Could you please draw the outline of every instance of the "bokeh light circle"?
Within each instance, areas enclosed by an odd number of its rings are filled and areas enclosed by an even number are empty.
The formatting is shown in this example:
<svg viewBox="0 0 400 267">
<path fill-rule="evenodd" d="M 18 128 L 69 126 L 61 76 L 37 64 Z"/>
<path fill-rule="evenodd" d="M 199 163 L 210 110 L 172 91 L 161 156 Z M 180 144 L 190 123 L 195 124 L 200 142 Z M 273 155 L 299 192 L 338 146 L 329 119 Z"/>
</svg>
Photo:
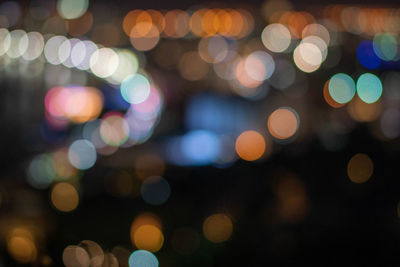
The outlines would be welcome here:
<svg viewBox="0 0 400 267">
<path fill-rule="evenodd" d="M 252 53 L 245 59 L 244 66 L 246 72 L 251 79 L 253 79 L 258 82 L 263 81 L 270 78 L 272 75 L 275 69 L 275 63 L 273 59 L 268 53 L 261 51 L 256 51 Z"/>
<path fill-rule="evenodd" d="M 58 0 L 57 5 L 57 10 L 61 17 L 65 19 L 75 19 L 81 16 L 85 13 L 88 8 L 89 4 L 89 0 Z"/>
<path fill-rule="evenodd" d="M 354 81 L 349 75 L 342 73 L 337 73 L 330 78 L 328 87 L 330 96 L 332 97 L 332 99 L 338 103 L 343 104 L 349 102 L 354 97 L 355 93 L 356 90 Z"/>
<path fill-rule="evenodd" d="M 136 73 L 138 69 L 139 65 L 139 63 L 137 57 L 134 53 L 128 50 L 118 50 L 117 53 L 119 58 L 119 62 L 118 67 L 115 72 L 111 75 L 111 78 L 119 84 L 120 83 L 126 78 L 131 75 L 137 74 Z"/>
<path fill-rule="evenodd" d="M 103 265 L 104 261 L 104 252 L 100 245 L 95 242 L 91 240 L 84 240 L 79 243 L 79 246 L 83 248 L 88 252 L 90 259 L 90 266 L 105 266 Z"/>
<path fill-rule="evenodd" d="M 17 58 L 22 56 L 26 51 L 27 50 L 29 41 L 28 36 L 26 32 L 22 30 L 14 30 L 10 32 L 10 34 L 11 42 L 9 48 L 6 53 L 11 58 Z"/>
<path fill-rule="evenodd" d="M 107 144 L 111 146 L 119 146 L 123 144 L 128 139 L 129 135 L 129 126 L 122 113 L 116 112 L 110 112 L 104 116 L 101 122 L 99 132 L 100 130 L 100 135 L 103 141 Z"/>
<path fill-rule="evenodd" d="M 66 266 L 89 267 L 90 261 L 89 255 L 85 249 L 79 246 L 74 245 L 70 245 L 65 248 L 63 252 L 62 259 L 65 266 Z"/>
<path fill-rule="evenodd" d="M 148 79 L 144 76 L 140 74 L 136 74 L 134 75 L 128 76 L 127 78 L 122 81 L 120 91 L 121 89 L 121 94 L 124 99 L 129 103 L 134 104 L 138 104 L 143 102 L 149 97 L 151 89 L 150 88 L 150 83 Z"/>
<path fill-rule="evenodd" d="M 79 200 L 79 196 L 77 191 L 74 186 L 70 184 L 65 182 L 62 182 L 55 185 L 54 186 L 51 191 L 51 201 L 54 207 L 59 210 L 63 212 L 69 212 L 74 210 L 78 206 Z"/>
<path fill-rule="evenodd" d="M 195 130 L 191 131 L 184 135 L 180 143 L 183 154 L 186 159 L 198 165 L 206 165 L 211 163 L 215 161 L 220 153 L 221 147 L 220 140 L 216 134 L 210 131 L 202 130 Z"/>
<path fill-rule="evenodd" d="M 252 131 L 246 131 L 240 134 L 236 141 L 235 145 L 236 151 L 239 157 L 247 161 L 253 161 L 261 158 L 265 151 L 266 147 L 266 143 L 264 138 L 261 134 L 256 131 L 250 130 Z"/>
<path fill-rule="evenodd" d="M 144 250 L 136 250 L 130 255 L 129 260 L 129 267 L 158 267 L 159 263 L 157 257 L 152 253 L 148 251 Z"/>
<path fill-rule="evenodd" d="M 119 63 L 119 58 L 117 54 L 113 49 L 109 48 L 100 48 L 93 53 L 90 58 L 90 68 L 93 73 L 97 76 L 101 78 L 105 78 L 111 76 L 117 70 Z"/>
<path fill-rule="evenodd" d="M 389 33 L 380 33 L 376 35 L 375 34 L 373 41 L 373 49 L 376 55 L 381 59 L 387 61 L 394 60 L 398 53 L 398 44 L 397 40 L 395 36 Z"/>
<path fill-rule="evenodd" d="M 381 59 L 375 54 L 372 41 L 366 40 L 367 41 L 363 41 L 358 45 L 357 50 L 357 58 L 361 65 L 368 69 L 374 69 L 378 68 L 381 64 Z"/>
<path fill-rule="evenodd" d="M 281 24 L 277 23 L 272 23 L 274 24 L 270 24 L 264 28 L 261 35 L 261 39 L 265 47 L 271 51 L 274 52 L 278 53 L 283 52 L 290 46 L 291 40 L 291 35 L 289 29 L 285 26 Z"/>
<path fill-rule="evenodd" d="M 4 55 L 8 50 L 10 46 L 11 42 L 11 38 L 8 30 L 3 28 L 1 28 L 0 31 L 0 56 Z"/>
<path fill-rule="evenodd" d="M 78 169 L 85 170 L 90 168 L 95 164 L 97 157 L 96 150 L 93 144 L 89 141 L 84 139 L 80 139 L 75 141 L 70 145 L 68 153 L 68 158 L 71 164 Z"/>
<path fill-rule="evenodd" d="M 362 100 L 366 103 L 370 104 L 375 102 L 378 101 L 382 94 L 382 90 L 383 90 L 381 81 L 376 75 L 369 73 L 364 73 L 358 78 L 356 86 L 357 90 L 357 93 L 361 100 Z"/>
<path fill-rule="evenodd" d="M 42 53 L 44 46 L 44 39 L 42 35 L 40 33 L 36 32 L 30 32 L 27 34 L 28 40 L 28 47 L 24 54 L 21 56 L 26 60 L 31 61 L 39 57 Z"/>
<path fill-rule="evenodd" d="M 47 61 L 51 64 L 56 65 L 61 64 L 61 62 L 59 58 L 59 49 L 62 44 L 69 39 L 63 36 L 54 36 L 47 40 L 47 41 L 44 47 L 44 54 Z"/>
<path fill-rule="evenodd" d="M 295 135 L 298 129 L 300 124 L 300 120 L 298 114 L 294 109 L 287 107 L 282 107 L 272 112 L 268 118 L 268 122 L 267 124 L 269 133 L 274 137 L 278 139 L 288 139 Z"/>
<path fill-rule="evenodd" d="M 146 224 L 137 228 L 135 232 L 134 233 L 134 239 L 133 239 L 135 246 L 139 249 L 148 250 L 146 251 L 156 252 L 160 250 L 163 245 L 164 241 L 164 237 L 162 232 L 161 231 L 158 227 L 153 225 Z"/>
<path fill-rule="evenodd" d="M 296 48 L 293 53 L 293 58 L 296 65 L 301 71 L 308 73 L 316 71 L 320 66 L 323 60 L 323 56 L 321 51 L 319 47 L 316 45 L 312 43 L 302 42 Z"/>
</svg>

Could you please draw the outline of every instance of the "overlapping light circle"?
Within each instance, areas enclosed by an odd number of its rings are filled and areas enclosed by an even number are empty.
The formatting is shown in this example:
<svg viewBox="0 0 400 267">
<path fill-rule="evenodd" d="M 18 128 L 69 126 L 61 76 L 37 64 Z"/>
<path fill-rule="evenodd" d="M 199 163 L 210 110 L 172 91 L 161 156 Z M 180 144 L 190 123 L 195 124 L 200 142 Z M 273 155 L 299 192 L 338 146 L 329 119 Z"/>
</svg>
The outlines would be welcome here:
<svg viewBox="0 0 400 267">
<path fill-rule="evenodd" d="M 389 33 L 382 33 L 375 35 L 373 41 L 373 49 L 376 55 L 381 59 L 387 61 L 394 60 L 398 53 L 398 42 L 395 36 Z"/>
<path fill-rule="evenodd" d="M 150 83 L 148 79 L 144 76 L 140 74 L 137 74 L 129 76 L 122 81 L 120 91 L 121 89 L 121 94 L 124 99 L 129 103 L 134 104 L 138 104 L 143 102 L 149 97 L 150 93 Z"/>
<path fill-rule="evenodd" d="M 90 67 L 90 60 L 92 55 L 96 50 L 97 52 L 97 45 L 92 42 L 93 41 L 86 40 L 85 41 L 81 41 L 77 43 L 72 47 L 71 54 L 71 60 L 73 65 L 77 68 L 81 70 L 88 70 Z"/>
<path fill-rule="evenodd" d="M 250 77 L 255 80 L 260 82 L 265 80 L 271 77 L 275 69 L 275 63 L 273 59 L 268 53 L 261 51 L 257 51 L 252 53 L 245 59 L 244 66 L 245 70 Z"/>
<path fill-rule="evenodd" d="M 119 62 L 119 58 L 117 54 L 113 49 L 109 48 L 100 48 L 93 53 L 90 59 L 90 68 L 93 73 L 97 76 L 101 78 L 105 78 L 110 76 L 117 70 Z"/>
<path fill-rule="evenodd" d="M 45 105 L 47 113 L 50 115 L 57 118 L 67 119 L 76 123 L 83 123 L 98 117 L 103 107 L 103 95 L 99 90 L 93 87 L 70 86 L 66 87 L 55 87 L 48 91 L 45 97 Z"/>
<path fill-rule="evenodd" d="M 280 53 L 285 51 L 290 46 L 291 40 L 291 35 L 289 29 L 285 26 L 276 22 L 265 27 L 261 35 L 261 39 L 263 43 L 266 48 L 273 52 Z"/>
<path fill-rule="evenodd" d="M 302 42 L 296 48 L 293 53 L 293 58 L 295 63 L 298 68 L 304 72 L 308 73 L 316 71 L 320 66 L 323 60 L 323 56 L 321 51 L 319 47 L 315 44 L 314 43 Z"/>
<path fill-rule="evenodd" d="M 26 50 L 22 56 L 25 60 L 31 61 L 39 57 L 42 53 L 44 46 L 44 41 L 43 37 L 40 33 L 36 32 L 30 32 L 27 34 L 28 42 L 28 46 Z"/>
<path fill-rule="evenodd" d="M 338 73 L 334 75 L 333 75 L 329 81 L 329 86 L 328 84 L 329 92 L 329 93 L 333 100 L 337 102 L 338 103 L 343 104 L 349 102 L 354 97 L 356 90 L 354 81 L 349 75 L 342 73 Z"/>
<path fill-rule="evenodd" d="M 129 126 L 122 113 L 116 112 L 110 112 L 104 116 L 101 122 L 99 132 L 100 130 L 100 135 L 103 141 L 107 144 L 111 146 L 119 146 L 125 142 L 126 142 L 129 136 Z"/>
<path fill-rule="evenodd" d="M 28 47 L 29 41 L 28 36 L 26 32 L 22 30 L 15 30 L 11 32 L 10 33 L 10 43 L 9 48 L 6 53 L 11 58 L 17 58 L 23 55 L 26 51 Z"/>
<path fill-rule="evenodd" d="M 61 64 L 61 61 L 59 57 L 59 49 L 62 44 L 67 40 L 68 40 L 66 37 L 62 36 L 54 36 L 47 40 L 47 41 L 44 48 L 44 54 L 47 61 L 51 64 L 56 65 Z"/>
<path fill-rule="evenodd" d="M 78 169 L 83 170 L 89 169 L 90 168 L 95 164 L 97 157 L 96 150 L 93 144 L 89 141 L 85 139 L 81 139 L 74 141 L 70 146 L 68 152 L 68 158 L 71 164 Z"/>
<path fill-rule="evenodd" d="M 138 60 L 135 54 L 132 52 L 128 50 L 119 50 L 117 52 L 119 59 L 119 63 L 117 68 L 113 74 L 110 77 L 113 81 L 119 84 L 120 83 L 126 78 L 129 76 L 136 74 L 137 70 L 138 70 L 139 64 Z"/>
<path fill-rule="evenodd" d="M 89 0 L 58 0 L 57 5 L 57 10 L 61 17 L 65 18 L 66 19 L 74 19 L 78 18 L 84 14 L 88 8 L 89 4 Z"/>
<path fill-rule="evenodd" d="M 11 39 L 9 31 L 7 29 L 1 28 L 0 31 L 0 56 L 4 55 L 8 50 L 10 46 L 11 42 Z"/>
</svg>

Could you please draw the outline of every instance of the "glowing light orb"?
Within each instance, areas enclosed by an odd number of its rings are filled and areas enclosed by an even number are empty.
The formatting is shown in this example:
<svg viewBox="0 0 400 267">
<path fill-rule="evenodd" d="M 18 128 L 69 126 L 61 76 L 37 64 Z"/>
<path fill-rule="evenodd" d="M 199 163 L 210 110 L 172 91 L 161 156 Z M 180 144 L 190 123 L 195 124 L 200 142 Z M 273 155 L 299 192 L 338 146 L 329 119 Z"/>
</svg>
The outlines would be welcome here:
<svg viewBox="0 0 400 267">
<path fill-rule="evenodd" d="M 46 110 L 51 116 L 62 119 L 68 118 L 71 121 L 75 123 L 83 123 L 98 117 L 103 107 L 103 95 L 97 88 L 91 87 L 71 86 L 66 87 L 55 87 L 48 91 L 45 97 L 45 104 Z"/>
<path fill-rule="evenodd" d="M 79 246 L 71 245 L 72 246 L 68 246 L 64 249 L 62 259 L 65 266 L 71 266 L 88 267 L 90 263 L 90 259 L 88 254 L 86 250 L 83 248 Z"/>
<path fill-rule="evenodd" d="M 381 81 L 376 75 L 369 73 L 365 73 L 360 76 L 357 81 L 356 87 L 357 89 L 357 93 L 360 98 L 360 99 L 369 104 L 376 102 L 380 98 L 382 94 L 382 90 L 383 90 Z"/>
<path fill-rule="evenodd" d="M 245 70 L 249 76 L 253 79 L 257 81 L 263 81 L 271 77 L 275 69 L 275 63 L 273 59 L 268 53 L 261 51 L 257 51 L 252 53 L 246 58 L 244 65 Z"/>
<path fill-rule="evenodd" d="M 308 73 L 316 71 L 320 66 L 323 60 L 323 56 L 321 51 L 319 47 L 313 43 L 309 43 L 305 42 L 306 43 L 300 43 L 296 48 L 293 53 L 293 58 L 296 65 L 301 71 Z"/>
<path fill-rule="evenodd" d="M 96 150 L 93 144 L 89 141 L 84 139 L 80 139 L 75 141 L 70 145 L 68 153 L 68 158 L 71 164 L 78 169 L 84 170 L 87 169 L 91 168 L 95 163 L 97 158 Z"/>
<path fill-rule="evenodd" d="M 90 67 L 90 61 L 91 57 L 96 50 L 98 49 L 96 43 L 95 45 L 92 41 L 84 40 L 86 41 L 81 41 L 75 44 L 72 49 L 71 52 L 71 61 L 73 65 L 77 68 L 81 70 L 88 70 Z"/>
<path fill-rule="evenodd" d="M 57 184 L 52 188 L 51 193 L 51 201 L 54 207 L 59 210 L 63 212 L 69 212 L 74 210 L 78 206 L 79 200 L 79 196 L 77 191 L 74 186 L 70 184 L 65 182 L 62 182 Z"/>
<path fill-rule="evenodd" d="M 135 54 L 132 52 L 128 50 L 121 50 L 117 52 L 119 58 L 119 62 L 118 67 L 114 73 L 112 74 L 110 78 L 111 78 L 118 83 L 120 83 L 126 78 L 129 76 L 136 74 L 137 70 L 138 70 L 139 64 L 138 60 Z"/>
<path fill-rule="evenodd" d="M 215 161 L 219 155 L 220 149 L 220 142 L 219 137 L 211 132 L 203 130 L 196 130 L 188 133 L 182 138 L 181 145 L 181 149 L 185 157 L 194 164 L 199 165 L 206 165 L 211 163 Z"/>
<path fill-rule="evenodd" d="M 153 49 L 158 43 L 160 39 L 160 34 L 158 29 L 155 25 L 150 22 L 139 22 L 133 27 L 131 32 L 130 35 L 130 41 L 133 47 L 139 51 L 147 51 Z"/>
<path fill-rule="evenodd" d="M 356 91 L 355 86 L 354 80 L 348 75 L 343 73 L 338 73 L 334 75 L 333 75 L 329 81 L 328 89 L 329 87 L 329 93 L 333 100 L 337 102 L 338 103 L 343 104 L 349 102 L 354 96 Z"/>
<path fill-rule="evenodd" d="M 148 79 L 144 76 L 140 74 L 137 74 L 129 76 L 127 78 L 122 81 L 121 86 L 120 88 L 122 97 L 129 103 L 134 104 L 138 104 L 144 102 L 149 96 L 151 91 L 150 87 L 150 83 Z"/>
<path fill-rule="evenodd" d="M 79 246 L 85 249 L 88 253 L 90 260 L 90 265 L 88 266 L 103 266 L 104 260 L 104 252 L 100 245 L 95 242 L 91 240 L 84 240 L 79 243 Z"/>
<path fill-rule="evenodd" d="M 239 157 L 247 161 L 253 161 L 261 158 L 265 151 L 266 147 L 266 143 L 264 138 L 261 134 L 256 131 L 246 131 L 242 133 L 237 137 L 235 145 L 236 151 Z"/>
<path fill-rule="evenodd" d="M 152 253 L 148 251 L 144 250 L 136 250 L 130 255 L 129 260 L 129 267 L 145 267 L 143 266 L 150 267 L 158 267 L 159 263 L 155 255 Z"/>
<path fill-rule="evenodd" d="M 292 137 L 297 131 L 299 127 L 300 122 L 299 117 L 294 109 L 287 107 L 282 107 L 272 112 L 268 119 L 268 130 L 272 136 L 278 139 L 288 139 Z"/>
<path fill-rule="evenodd" d="M 7 249 L 11 257 L 16 261 L 20 263 L 30 263 L 36 260 L 38 253 L 32 234 L 27 230 L 20 228 L 18 228 L 13 230 L 9 237 L 7 239 Z"/>
<path fill-rule="evenodd" d="M 25 31 L 21 30 L 15 30 L 11 32 L 10 33 L 11 42 L 8 50 L 7 51 L 7 55 L 11 58 L 17 58 L 23 55 L 27 49 L 28 47 L 29 41 L 28 36 Z"/>
<path fill-rule="evenodd" d="M 57 5 L 57 10 L 60 16 L 64 18 L 65 19 L 75 19 L 81 16 L 87 11 L 89 4 L 89 0 L 58 0 Z"/>
<path fill-rule="evenodd" d="M 357 49 L 357 58 L 361 65 L 368 69 L 374 69 L 378 68 L 381 63 L 382 60 L 375 54 L 373 46 L 373 42 L 367 40 L 360 43 Z"/>
<path fill-rule="evenodd" d="M 22 56 L 24 59 L 30 61 L 35 59 L 39 57 L 41 54 L 43 50 L 44 46 L 44 41 L 43 37 L 40 33 L 36 32 L 30 32 L 27 34 L 28 40 L 28 46 L 25 52 Z"/>
<path fill-rule="evenodd" d="M 218 35 L 209 37 L 205 37 L 200 40 L 198 47 L 200 57 L 205 61 L 209 63 L 217 63 L 225 60 L 232 57 L 236 52 L 235 42 Z"/>
<path fill-rule="evenodd" d="M 151 115 L 157 113 L 161 108 L 162 101 L 160 93 L 154 86 L 151 86 L 150 91 L 149 97 L 143 102 L 138 104 L 132 104 L 132 109 L 139 113 L 144 114 Z"/>
<path fill-rule="evenodd" d="M 291 42 L 291 35 L 289 29 L 285 26 L 276 22 L 265 27 L 261 35 L 261 38 L 263 43 L 266 48 L 273 52 L 278 52 L 276 53 L 284 52 L 289 46 Z"/>
<path fill-rule="evenodd" d="M 119 58 L 117 54 L 113 49 L 107 48 L 100 48 L 93 53 L 90 59 L 90 68 L 93 73 L 97 76 L 101 78 L 105 78 L 110 76 L 117 70 L 119 63 Z"/>
<path fill-rule="evenodd" d="M 322 62 L 323 60 L 324 62 L 327 57 L 328 51 L 328 47 L 324 40 L 321 38 L 317 36 L 306 36 L 302 41 L 302 43 L 308 43 L 313 44 L 316 46 L 317 46 L 321 53 L 322 57 Z M 312 64 L 320 64 L 318 60 L 317 62 L 311 63 Z"/>
<path fill-rule="evenodd" d="M 329 45 L 330 41 L 330 36 L 329 32 L 326 28 L 326 27 L 320 24 L 309 24 L 303 29 L 302 34 L 302 38 L 304 38 L 308 36 L 317 36 L 322 39 L 325 43 L 327 45 Z"/>
<path fill-rule="evenodd" d="M 235 67 L 235 77 L 239 83 L 245 87 L 250 88 L 256 88 L 260 86 L 263 82 L 264 81 L 258 81 L 252 78 L 249 74 L 246 69 L 246 59 L 243 59 L 238 61 Z M 258 62 L 257 66 L 252 66 L 248 68 L 250 68 L 250 72 L 256 70 L 258 74 L 259 75 L 266 72 L 265 67 L 263 64 L 258 61 L 254 59 L 250 61 L 256 61 Z M 239 89 L 239 93 L 246 95 L 246 93 L 250 95 L 249 91 L 255 91 L 253 90 L 241 90 L 245 92 L 242 93 Z M 251 68 L 256 67 L 253 69 Z M 255 73 L 252 74 L 255 75 Z"/>
<path fill-rule="evenodd" d="M 47 41 L 44 48 L 44 54 L 47 61 L 51 64 L 56 65 L 61 64 L 61 61 L 59 57 L 59 49 L 62 44 L 69 39 L 63 36 L 54 36 L 47 40 Z"/>
<path fill-rule="evenodd" d="M 373 40 L 373 49 L 376 55 L 381 59 L 387 61 L 394 60 L 398 53 L 398 43 L 396 39 L 396 37 L 389 33 L 386 33 L 382 34 L 376 34 Z"/>
<path fill-rule="evenodd" d="M 128 139 L 129 135 L 129 126 L 122 113 L 116 112 L 110 112 L 104 116 L 100 125 L 100 135 L 103 141 L 107 144 L 111 146 L 119 146 L 124 143 Z"/>
<path fill-rule="evenodd" d="M 337 103 L 335 100 L 333 100 L 329 93 L 329 80 L 325 82 L 323 90 L 323 96 L 328 105 L 329 105 L 334 108 L 339 108 L 343 106 L 344 104 Z"/>
<path fill-rule="evenodd" d="M 137 248 L 153 252 L 156 252 L 160 250 L 164 242 L 164 238 L 163 234 L 159 228 L 153 225 L 143 225 L 137 228 L 134 234 L 134 243 Z"/>
</svg>

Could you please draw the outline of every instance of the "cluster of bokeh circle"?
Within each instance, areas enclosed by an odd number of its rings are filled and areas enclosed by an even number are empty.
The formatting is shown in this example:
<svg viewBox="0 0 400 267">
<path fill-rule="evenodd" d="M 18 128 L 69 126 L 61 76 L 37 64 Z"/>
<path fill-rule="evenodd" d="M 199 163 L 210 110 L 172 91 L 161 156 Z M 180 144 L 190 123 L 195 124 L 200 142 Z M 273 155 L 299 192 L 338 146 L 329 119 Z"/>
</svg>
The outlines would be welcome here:
<svg viewBox="0 0 400 267">
<path fill-rule="evenodd" d="M 119 148 L 127 148 L 147 141 L 151 136 L 159 120 L 163 105 L 163 95 L 143 66 L 140 54 L 127 49 L 105 47 L 91 41 L 57 35 L 46 37 L 39 32 L 11 31 L 2 27 L 0 31 L 0 56 L 28 61 L 43 58 L 47 63 L 90 73 L 118 89 L 121 99 L 129 104 L 127 110 L 105 110 L 106 95 L 100 89 L 90 86 L 73 85 L 52 87 L 45 96 L 45 120 L 52 128 L 65 129 L 72 124 L 79 125 L 79 135 L 67 145 L 49 153 L 42 153 L 32 158 L 27 170 L 28 181 L 34 188 L 43 189 L 50 187 L 50 202 L 60 212 L 71 212 L 78 207 L 81 195 L 79 180 L 85 171 L 93 167 L 101 156 L 113 155 Z M 271 19 L 258 38 L 262 46 L 247 44 L 244 54 L 239 47 L 238 40 L 248 36 L 254 28 L 254 19 L 248 11 L 241 9 L 204 8 L 191 12 L 176 10 L 161 12 L 154 10 L 132 10 L 125 15 L 122 22 L 122 28 L 133 48 L 139 51 L 150 51 L 158 45 L 161 37 L 172 39 L 185 38 L 192 35 L 199 39 L 196 50 L 186 51 L 176 63 L 178 72 L 184 80 L 195 82 L 204 79 L 211 67 L 217 77 L 227 82 L 234 93 L 251 101 L 264 99 L 269 85 L 286 93 L 300 75 L 295 68 L 306 74 L 319 70 L 328 57 L 328 50 L 338 44 L 338 33 L 306 12 L 286 11 Z M 293 106 L 282 105 L 271 109 L 263 121 L 262 128 L 241 129 L 234 136 L 214 133 L 203 129 L 189 132 L 165 147 L 172 148 L 179 145 L 183 158 L 168 163 L 227 166 L 239 158 L 249 162 L 263 160 L 271 154 L 274 142 L 284 145 L 294 141 L 301 128 L 300 116 Z M 165 162 L 158 154 L 137 159 L 134 166 L 137 171 L 143 171 L 146 175 L 137 174 L 140 181 L 132 180 L 129 175 L 121 174 L 115 179 L 106 179 L 111 193 L 120 196 L 129 195 L 138 182 L 140 198 L 149 206 L 158 206 L 167 203 L 173 191 L 164 174 Z M 325 84 L 322 94 L 329 105 L 337 109 L 352 101 L 358 105 L 379 103 L 383 90 L 381 79 L 375 74 L 368 72 L 358 76 L 357 80 L 344 73 L 335 73 Z M 129 256 L 130 266 L 158 266 L 158 261 L 154 253 L 161 249 L 165 240 L 161 220 L 154 214 L 143 213 L 134 218 L 130 231 L 131 243 L 138 249 Z M 399 57 L 397 39 L 393 33 L 375 33 L 371 41 L 363 41 L 358 45 L 357 56 L 360 64 L 371 71 Z M 215 213 L 204 219 L 202 229 L 204 236 L 213 243 L 226 242 L 234 232 L 232 218 L 224 213 Z M 350 180 L 356 183 L 363 183 L 371 177 L 373 170 L 372 160 L 365 154 L 356 154 L 349 160 L 347 172 Z M 87 0 L 60 0 L 56 8 L 63 19 L 72 20 L 86 16 L 89 4 Z M 171 240 L 177 250 L 187 252 L 192 247 L 179 241 L 182 236 L 188 235 L 198 240 L 198 233 L 191 228 L 181 228 Z M 70 255 L 82 255 L 79 267 L 91 262 L 90 248 L 68 248 L 64 253 L 68 261 Z M 386 125 L 397 119 L 399 113 L 388 112 L 384 114 L 382 123 Z M 352 26 L 344 23 L 347 32 L 369 31 L 365 25 Z M 388 131 L 384 134 L 395 139 L 400 131 Z M 9 25 L 15 25 L 11 15 L 7 16 Z M 290 55 L 294 65 L 285 58 L 280 55 Z M 165 64 L 165 59 L 156 59 L 160 65 Z M 114 263 L 114 257 L 108 254 L 107 259 Z M 67 266 L 77 264 L 74 258 Z M 399 82 L 398 76 L 392 75 L 393 80 Z M 344 10 L 342 18 L 346 18 L 348 12 Z M 368 120 L 358 114 L 358 120 Z M 147 171 L 157 165 L 157 171 Z M 149 169 L 142 167 L 151 162 Z M 278 73 L 286 73 L 283 78 Z"/>
</svg>

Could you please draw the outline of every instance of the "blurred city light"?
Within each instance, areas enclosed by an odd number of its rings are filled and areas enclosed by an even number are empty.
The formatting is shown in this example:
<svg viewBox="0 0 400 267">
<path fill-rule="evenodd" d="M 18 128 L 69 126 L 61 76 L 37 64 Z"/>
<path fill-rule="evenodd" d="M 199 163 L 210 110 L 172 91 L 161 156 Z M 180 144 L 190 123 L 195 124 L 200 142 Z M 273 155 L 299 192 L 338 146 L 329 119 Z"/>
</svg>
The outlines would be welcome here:
<svg viewBox="0 0 400 267">
<path fill-rule="evenodd" d="M 317 3 L 299 1 L 277 0 L 194 3 L 178 0 L 164 3 L 151 0 L 139 3 L 125 1 L 53 0 L 7 1 L 0 2 L 0 162 L 0 266 L 139 267 L 176 266 L 278 266 L 323 259 L 356 260 L 358 265 L 375 262 L 399 265 L 399 221 L 400 213 L 398 169 L 400 125 L 400 9 L 394 1 L 324 1 Z"/>
</svg>

